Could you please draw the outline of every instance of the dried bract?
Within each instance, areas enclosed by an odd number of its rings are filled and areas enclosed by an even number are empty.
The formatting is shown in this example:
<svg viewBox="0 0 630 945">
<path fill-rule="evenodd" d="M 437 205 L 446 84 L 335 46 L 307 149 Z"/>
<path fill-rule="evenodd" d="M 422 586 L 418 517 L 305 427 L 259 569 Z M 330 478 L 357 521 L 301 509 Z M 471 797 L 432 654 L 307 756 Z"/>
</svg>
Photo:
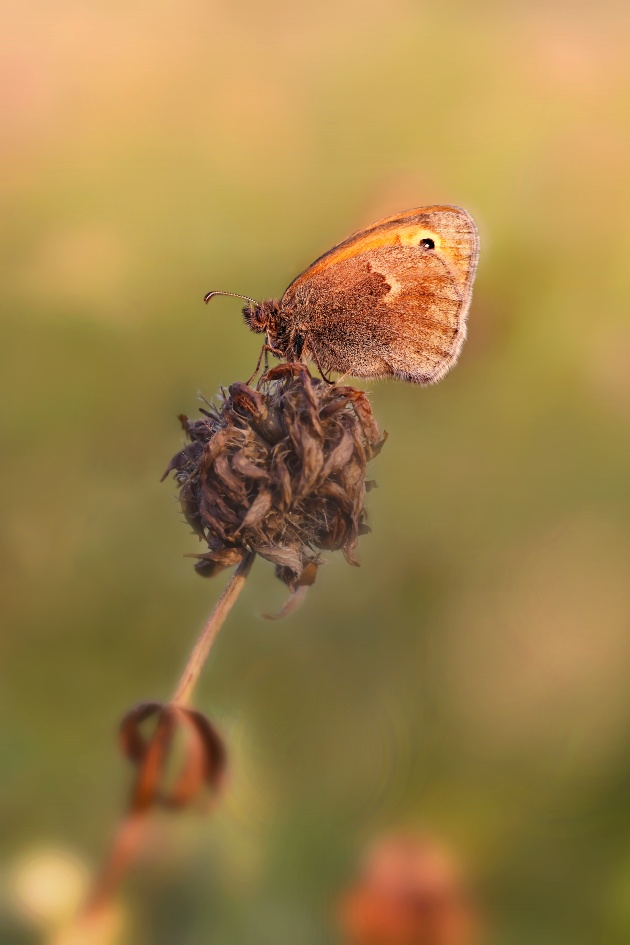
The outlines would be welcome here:
<svg viewBox="0 0 630 945">
<path fill-rule="evenodd" d="M 191 442 L 172 459 L 166 474 L 173 469 L 180 488 L 179 498 L 186 520 L 209 547 L 207 552 L 195 556 L 199 573 L 209 576 L 238 563 L 249 550 L 274 563 L 277 576 L 293 590 L 313 583 L 322 560 L 318 550 L 341 550 L 349 563 L 355 565 L 358 537 L 368 530 L 364 506 L 367 464 L 380 450 L 385 440 L 375 421 L 366 394 L 350 386 L 332 385 L 312 376 L 304 364 L 285 363 L 265 373 L 256 389 L 242 383 L 233 383 L 217 404 L 203 411 L 203 419 L 179 418 Z"/>
<path fill-rule="evenodd" d="M 145 702 L 137 705 L 126 714 L 120 725 L 120 742 L 122 753 L 138 768 L 129 809 L 135 813 L 141 813 L 156 805 L 177 808 L 216 795 L 222 784 L 226 766 L 226 752 L 222 741 L 215 728 L 201 712 L 176 703 Z M 150 734 L 145 733 L 144 726 L 153 723 Z"/>
</svg>

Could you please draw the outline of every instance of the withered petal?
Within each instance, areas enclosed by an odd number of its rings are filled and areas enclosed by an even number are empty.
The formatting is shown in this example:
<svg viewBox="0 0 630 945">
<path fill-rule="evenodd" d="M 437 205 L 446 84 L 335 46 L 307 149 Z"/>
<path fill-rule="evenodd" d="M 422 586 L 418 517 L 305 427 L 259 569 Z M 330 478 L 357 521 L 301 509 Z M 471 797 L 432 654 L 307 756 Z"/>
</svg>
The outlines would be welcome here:
<svg viewBox="0 0 630 945">
<path fill-rule="evenodd" d="M 279 611 L 276 614 L 264 613 L 261 616 L 265 619 L 274 621 L 283 619 L 296 611 L 302 604 L 310 588 L 306 585 L 296 587 L 289 596 Z"/>
<path fill-rule="evenodd" d="M 260 419 L 265 419 L 268 412 L 266 400 L 263 394 L 256 390 L 241 382 L 235 382 L 228 388 L 232 406 L 236 413 L 245 413 L 253 417 Z"/>
<path fill-rule="evenodd" d="M 140 725 L 150 717 L 159 713 L 163 707 L 163 703 L 155 701 L 145 701 L 133 706 L 125 715 L 121 721 L 119 729 L 119 745 L 122 752 L 132 763 L 138 763 L 144 755 L 147 745 L 147 740 L 140 730 Z"/>
<path fill-rule="evenodd" d="M 225 771 L 227 763 L 227 755 L 224 743 L 216 729 L 204 714 L 197 710 L 187 709 L 189 717 L 194 724 L 205 748 L 204 758 L 205 762 L 205 779 L 211 787 L 216 788 Z"/>
<path fill-rule="evenodd" d="M 310 587 L 315 583 L 318 571 L 318 564 L 311 560 L 305 567 L 299 576 L 296 582 L 296 587 Z"/>
<path fill-rule="evenodd" d="M 320 443 L 302 427 L 300 439 L 296 441 L 296 449 L 301 461 L 301 473 L 296 490 L 296 496 L 301 497 L 310 493 L 318 479 L 324 464 L 324 454 Z"/>
<path fill-rule="evenodd" d="M 200 560 L 195 563 L 194 568 L 196 573 L 205 578 L 210 578 L 215 576 L 229 566 L 210 560 Z"/>
<path fill-rule="evenodd" d="M 342 514 L 337 514 L 329 525 L 327 530 L 320 533 L 317 540 L 317 546 L 325 550 L 338 550 L 343 547 L 352 528 L 351 522 L 347 516 Z"/>
<path fill-rule="evenodd" d="M 178 722 L 185 739 L 185 751 L 181 765 L 172 784 L 162 795 L 161 800 L 167 807 L 183 807 L 198 798 L 204 787 L 214 793 L 220 788 L 226 765 L 226 753 L 223 743 L 215 729 L 202 713 L 188 708 L 173 706 L 171 710 Z"/>
<path fill-rule="evenodd" d="M 346 541 L 341 549 L 345 559 L 352 567 L 361 567 L 355 555 L 356 550 L 358 543 L 358 533 L 355 531 L 350 539 Z"/>
<path fill-rule="evenodd" d="M 210 468 L 213 464 L 216 458 L 226 449 L 241 442 L 242 440 L 242 432 L 232 427 L 228 427 L 223 429 L 218 430 L 206 444 L 199 466 L 199 475 L 202 480 L 206 477 Z"/>
<path fill-rule="evenodd" d="M 225 546 L 223 548 L 199 554 L 190 553 L 183 556 L 190 557 L 202 561 L 213 562 L 224 567 L 229 567 L 237 565 L 242 560 L 244 553 L 244 549 L 231 546 Z"/>
<path fill-rule="evenodd" d="M 299 553 L 293 548 L 286 546 L 275 546 L 258 544 L 255 549 L 258 555 L 270 561 L 276 565 L 288 569 L 297 577 L 303 571 L 302 559 Z"/>
<path fill-rule="evenodd" d="M 237 530 L 237 533 L 256 525 L 261 521 L 269 510 L 272 504 L 272 497 L 271 492 L 267 489 L 263 487 L 255 498 Z"/>
<path fill-rule="evenodd" d="M 354 453 L 355 445 L 352 436 L 345 430 L 339 442 L 328 455 L 319 475 L 319 480 L 322 481 L 342 467 L 349 463 Z"/>
<path fill-rule="evenodd" d="M 341 510 L 347 513 L 351 513 L 354 507 L 354 503 L 342 485 L 334 480 L 330 479 L 321 485 L 318 491 L 319 496 L 332 498 L 335 504 L 337 504 Z"/>
<path fill-rule="evenodd" d="M 230 460 L 226 454 L 223 453 L 216 457 L 214 464 L 214 470 L 216 474 L 226 488 L 226 493 L 232 501 L 237 501 L 244 504 L 247 500 L 247 488 L 244 479 L 239 475 L 234 472 Z"/>
<path fill-rule="evenodd" d="M 142 811 L 156 804 L 169 807 L 185 805 L 200 797 L 202 792 L 208 790 L 216 792 L 221 785 L 226 765 L 226 754 L 223 742 L 215 728 L 203 714 L 196 710 L 174 703 L 146 702 L 133 707 L 123 719 L 120 730 L 121 748 L 138 770 L 131 800 L 131 810 Z M 178 732 L 183 735 L 185 747 L 182 760 L 170 784 L 166 781 L 174 737 Z M 156 716 L 156 725 L 149 737 L 140 731 L 140 725 L 152 716 Z"/>
<path fill-rule="evenodd" d="M 284 461 L 281 457 L 276 457 L 273 462 L 272 467 L 272 475 L 277 487 L 278 496 L 277 501 L 281 511 L 286 511 L 291 505 L 293 496 L 292 491 L 291 476 L 287 467 Z"/>
<path fill-rule="evenodd" d="M 234 455 L 232 459 L 232 467 L 242 476 L 256 480 L 260 479 L 265 480 L 269 480 L 271 476 L 269 471 L 263 467 L 257 465 L 253 462 L 247 459 L 243 451 L 239 450 Z"/>
</svg>

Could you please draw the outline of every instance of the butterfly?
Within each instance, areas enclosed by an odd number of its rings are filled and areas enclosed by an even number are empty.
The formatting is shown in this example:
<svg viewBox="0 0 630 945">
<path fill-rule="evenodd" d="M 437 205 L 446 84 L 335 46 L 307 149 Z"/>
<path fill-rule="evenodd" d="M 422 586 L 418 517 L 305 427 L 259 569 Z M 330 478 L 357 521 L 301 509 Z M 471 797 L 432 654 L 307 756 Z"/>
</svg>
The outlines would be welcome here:
<svg viewBox="0 0 630 945">
<path fill-rule="evenodd" d="M 280 298 L 258 302 L 245 296 L 244 318 L 251 331 L 266 334 L 266 349 L 288 361 L 315 361 L 324 377 L 330 372 L 369 378 L 393 377 L 423 385 L 438 382 L 457 361 L 467 331 L 467 318 L 479 253 L 479 240 L 476 225 L 468 212 L 453 205 L 411 209 L 381 220 L 361 230 L 334 246 L 295 278 Z M 236 295 L 212 290 L 205 297 L 206 302 L 216 295 Z"/>
</svg>

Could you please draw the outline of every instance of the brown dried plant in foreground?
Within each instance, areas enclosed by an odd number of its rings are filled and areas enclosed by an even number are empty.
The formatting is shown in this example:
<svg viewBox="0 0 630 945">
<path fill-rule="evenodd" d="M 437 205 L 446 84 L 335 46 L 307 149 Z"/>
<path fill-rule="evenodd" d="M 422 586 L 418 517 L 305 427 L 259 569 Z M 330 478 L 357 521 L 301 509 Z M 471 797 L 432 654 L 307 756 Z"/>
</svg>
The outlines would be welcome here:
<svg viewBox="0 0 630 945">
<path fill-rule="evenodd" d="M 332 385 L 311 376 L 305 364 L 282 364 L 263 375 L 257 389 L 235 382 L 221 396 L 219 404 L 203 411 L 203 419 L 179 418 L 191 442 L 172 459 L 167 471 L 175 470 L 183 513 L 188 523 L 207 544 L 209 550 L 197 556 L 197 570 L 208 577 L 239 562 L 250 551 L 274 563 L 277 576 L 292 590 L 312 584 L 322 560 L 320 550 L 341 550 L 349 563 L 355 566 L 358 537 L 369 529 L 365 523 L 364 496 L 371 483 L 366 481 L 367 464 L 380 450 L 385 440 L 374 419 L 366 394 L 350 386 Z"/>
<path fill-rule="evenodd" d="M 166 702 L 143 702 L 133 707 L 121 721 L 119 739 L 121 751 L 134 766 L 136 771 L 126 810 L 115 831 L 109 852 L 96 879 L 84 913 L 78 917 L 76 931 L 86 945 L 97 939 L 98 929 L 116 890 L 145 842 L 148 815 L 157 807 L 179 809 L 216 800 L 224 782 L 227 755 L 222 739 L 210 721 L 199 711 L 190 707 L 193 692 L 210 649 L 222 624 L 245 584 L 253 559 L 251 552 L 244 557 L 216 604 L 201 632 L 170 700 Z"/>
<path fill-rule="evenodd" d="M 280 613 L 284 616 L 313 584 L 325 550 L 341 550 L 349 564 L 356 565 L 357 538 L 367 531 L 364 497 L 372 483 L 366 481 L 367 463 L 379 453 L 385 439 L 375 422 L 367 396 L 361 390 L 312 377 L 305 364 L 285 363 L 265 373 L 256 388 L 237 382 L 221 393 L 218 405 L 208 405 L 200 419 L 179 418 L 191 442 L 173 458 L 164 476 L 174 470 L 184 517 L 208 548 L 195 556 L 197 572 L 209 577 L 228 567 L 237 567 L 202 631 L 169 702 L 142 702 L 124 716 L 120 733 L 121 749 L 137 770 L 126 813 L 122 819 L 82 920 L 94 923 L 109 901 L 143 844 L 147 815 L 156 807 L 178 808 L 216 798 L 224 779 L 226 751 L 216 729 L 200 712 L 190 707 L 193 692 L 216 635 L 242 589 L 256 554 L 274 563 L 276 574 L 292 591 L 291 603 Z"/>
</svg>

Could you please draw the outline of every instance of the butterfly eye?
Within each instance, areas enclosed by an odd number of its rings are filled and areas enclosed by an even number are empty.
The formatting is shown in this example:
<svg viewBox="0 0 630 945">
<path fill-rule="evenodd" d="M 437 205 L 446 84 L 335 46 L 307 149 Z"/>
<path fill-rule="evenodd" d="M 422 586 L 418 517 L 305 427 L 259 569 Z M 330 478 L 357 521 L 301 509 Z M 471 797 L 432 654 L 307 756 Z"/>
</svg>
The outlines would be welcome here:
<svg viewBox="0 0 630 945">
<path fill-rule="evenodd" d="M 426 249 L 431 250 L 435 248 L 435 243 L 433 239 L 425 238 L 420 241 L 420 245 Z"/>
</svg>

